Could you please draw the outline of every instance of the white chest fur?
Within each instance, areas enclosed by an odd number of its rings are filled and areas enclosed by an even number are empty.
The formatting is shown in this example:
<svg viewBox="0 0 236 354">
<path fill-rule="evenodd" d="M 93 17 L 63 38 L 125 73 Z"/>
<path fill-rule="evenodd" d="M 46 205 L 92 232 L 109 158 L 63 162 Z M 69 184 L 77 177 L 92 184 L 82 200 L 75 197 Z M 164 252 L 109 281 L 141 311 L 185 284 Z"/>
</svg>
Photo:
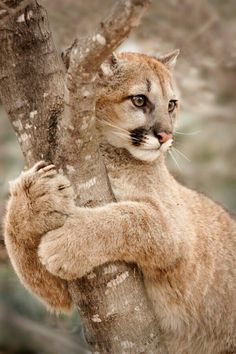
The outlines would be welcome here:
<svg viewBox="0 0 236 354">
<path fill-rule="evenodd" d="M 112 190 L 117 201 L 122 201 L 132 199 L 138 194 L 137 188 L 134 184 L 132 180 L 127 176 L 122 175 L 118 177 L 114 177 L 109 175 L 109 177 L 111 185 Z"/>
</svg>

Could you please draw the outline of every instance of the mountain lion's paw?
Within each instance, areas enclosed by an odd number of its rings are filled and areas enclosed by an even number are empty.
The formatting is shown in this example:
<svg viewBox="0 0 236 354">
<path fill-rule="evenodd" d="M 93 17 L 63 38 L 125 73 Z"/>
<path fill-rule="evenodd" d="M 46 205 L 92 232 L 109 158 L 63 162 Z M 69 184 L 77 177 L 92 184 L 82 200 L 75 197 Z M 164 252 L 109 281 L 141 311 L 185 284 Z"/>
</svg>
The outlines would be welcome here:
<svg viewBox="0 0 236 354">
<path fill-rule="evenodd" d="M 47 269 L 52 274 L 66 280 L 72 280 L 80 277 L 80 274 L 77 273 L 74 266 L 77 260 L 74 256 L 74 252 L 69 248 L 73 249 L 73 245 L 69 243 L 68 235 L 63 230 L 59 229 L 48 232 L 41 240 L 38 250 L 38 255 L 41 262 Z"/>
<path fill-rule="evenodd" d="M 32 224 L 34 224 L 37 230 L 39 230 L 43 233 L 62 226 L 64 223 L 68 215 L 74 209 L 74 195 L 73 190 L 69 181 L 65 176 L 58 174 L 54 165 L 52 164 L 48 164 L 44 161 L 40 161 L 27 171 L 26 172 L 22 172 L 18 179 L 11 185 L 11 193 L 13 197 L 20 197 L 24 201 L 24 205 L 28 205 L 28 216 Z"/>
<path fill-rule="evenodd" d="M 52 176 L 56 174 L 56 170 L 54 165 L 46 163 L 47 162 L 41 161 L 37 163 L 33 166 L 33 167 L 26 171 L 23 171 L 16 180 L 10 182 L 10 192 L 12 196 L 17 196 L 23 192 L 27 193 L 28 194 L 30 187 L 42 176 L 46 177 L 47 176 Z"/>
</svg>

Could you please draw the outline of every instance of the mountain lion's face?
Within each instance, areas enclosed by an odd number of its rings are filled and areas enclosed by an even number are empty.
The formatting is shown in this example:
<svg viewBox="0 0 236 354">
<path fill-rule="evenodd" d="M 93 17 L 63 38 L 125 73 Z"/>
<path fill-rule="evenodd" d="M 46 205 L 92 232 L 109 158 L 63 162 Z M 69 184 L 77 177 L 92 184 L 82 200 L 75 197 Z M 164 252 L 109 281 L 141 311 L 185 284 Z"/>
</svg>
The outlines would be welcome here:
<svg viewBox="0 0 236 354">
<path fill-rule="evenodd" d="M 176 51 L 166 56 L 159 59 L 136 53 L 123 53 L 111 57 L 110 60 L 102 65 L 100 75 L 100 80 L 98 86 L 98 95 L 96 106 L 96 113 L 98 126 L 106 140 L 113 146 L 126 149 L 137 159 L 145 161 L 153 161 L 159 157 L 162 153 L 166 152 L 173 142 L 172 136 L 179 104 L 174 82 L 171 73 L 168 69 L 173 66 L 179 51 Z"/>
</svg>

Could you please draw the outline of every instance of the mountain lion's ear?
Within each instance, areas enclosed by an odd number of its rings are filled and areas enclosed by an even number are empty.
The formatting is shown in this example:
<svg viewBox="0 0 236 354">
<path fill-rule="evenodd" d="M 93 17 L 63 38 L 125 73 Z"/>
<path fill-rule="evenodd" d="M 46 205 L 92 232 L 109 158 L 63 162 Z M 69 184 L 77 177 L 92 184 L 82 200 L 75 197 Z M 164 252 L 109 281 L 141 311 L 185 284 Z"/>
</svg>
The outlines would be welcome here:
<svg viewBox="0 0 236 354">
<path fill-rule="evenodd" d="M 157 60 L 164 64 L 169 70 L 172 70 L 174 67 L 176 63 L 178 55 L 179 55 L 180 51 L 181 50 L 177 49 L 165 55 L 157 57 Z"/>
<path fill-rule="evenodd" d="M 113 73 L 117 68 L 119 65 L 119 60 L 116 54 L 115 53 L 111 53 L 113 54 L 108 57 L 108 58 L 100 67 L 99 71 L 99 75 L 100 77 L 109 76 L 113 75 Z"/>
</svg>

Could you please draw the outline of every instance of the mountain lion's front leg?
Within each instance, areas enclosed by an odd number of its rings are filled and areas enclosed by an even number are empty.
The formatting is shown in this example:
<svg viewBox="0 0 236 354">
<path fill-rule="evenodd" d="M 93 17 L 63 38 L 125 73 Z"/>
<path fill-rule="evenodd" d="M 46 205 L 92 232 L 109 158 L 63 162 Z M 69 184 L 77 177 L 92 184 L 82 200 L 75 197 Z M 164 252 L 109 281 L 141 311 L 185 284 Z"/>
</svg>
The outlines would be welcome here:
<svg viewBox="0 0 236 354">
<path fill-rule="evenodd" d="M 50 272 L 65 279 L 71 280 L 83 276 L 95 267 L 105 263 L 120 260 L 137 263 L 141 269 L 146 268 L 150 274 L 160 268 L 164 268 L 181 256 L 181 241 L 173 236 L 166 223 L 160 210 L 156 207 L 147 202 L 125 201 L 124 202 L 112 203 L 102 207 L 94 208 L 77 208 L 75 212 L 69 216 L 64 225 L 60 229 L 51 231 L 42 238 L 39 248 L 39 256 L 42 262 Z"/>
<path fill-rule="evenodd" d="M 73 198 L 73 193 L 68 180 L 64 177 L 56 173 L 55 166 L 46 164 L 45 162 L 40 162 L 28 171 L 22 173 L 16 181 L 12 182 L 10 189 L 11 196 L 8 203 L 5 221 L 5 244 L 13 266 L 20 279 L 25 286 L 43 300 L 50 308 L 62 310 L 68 310 L 71 305 L 71 298 L 68 291 L 66 281 L 52 275 L 41 263 L 38 258 L 37 252 L 39 243 L 42 235 L 51 230 L 61 227 L 74 207 Z"/>
</svg>

